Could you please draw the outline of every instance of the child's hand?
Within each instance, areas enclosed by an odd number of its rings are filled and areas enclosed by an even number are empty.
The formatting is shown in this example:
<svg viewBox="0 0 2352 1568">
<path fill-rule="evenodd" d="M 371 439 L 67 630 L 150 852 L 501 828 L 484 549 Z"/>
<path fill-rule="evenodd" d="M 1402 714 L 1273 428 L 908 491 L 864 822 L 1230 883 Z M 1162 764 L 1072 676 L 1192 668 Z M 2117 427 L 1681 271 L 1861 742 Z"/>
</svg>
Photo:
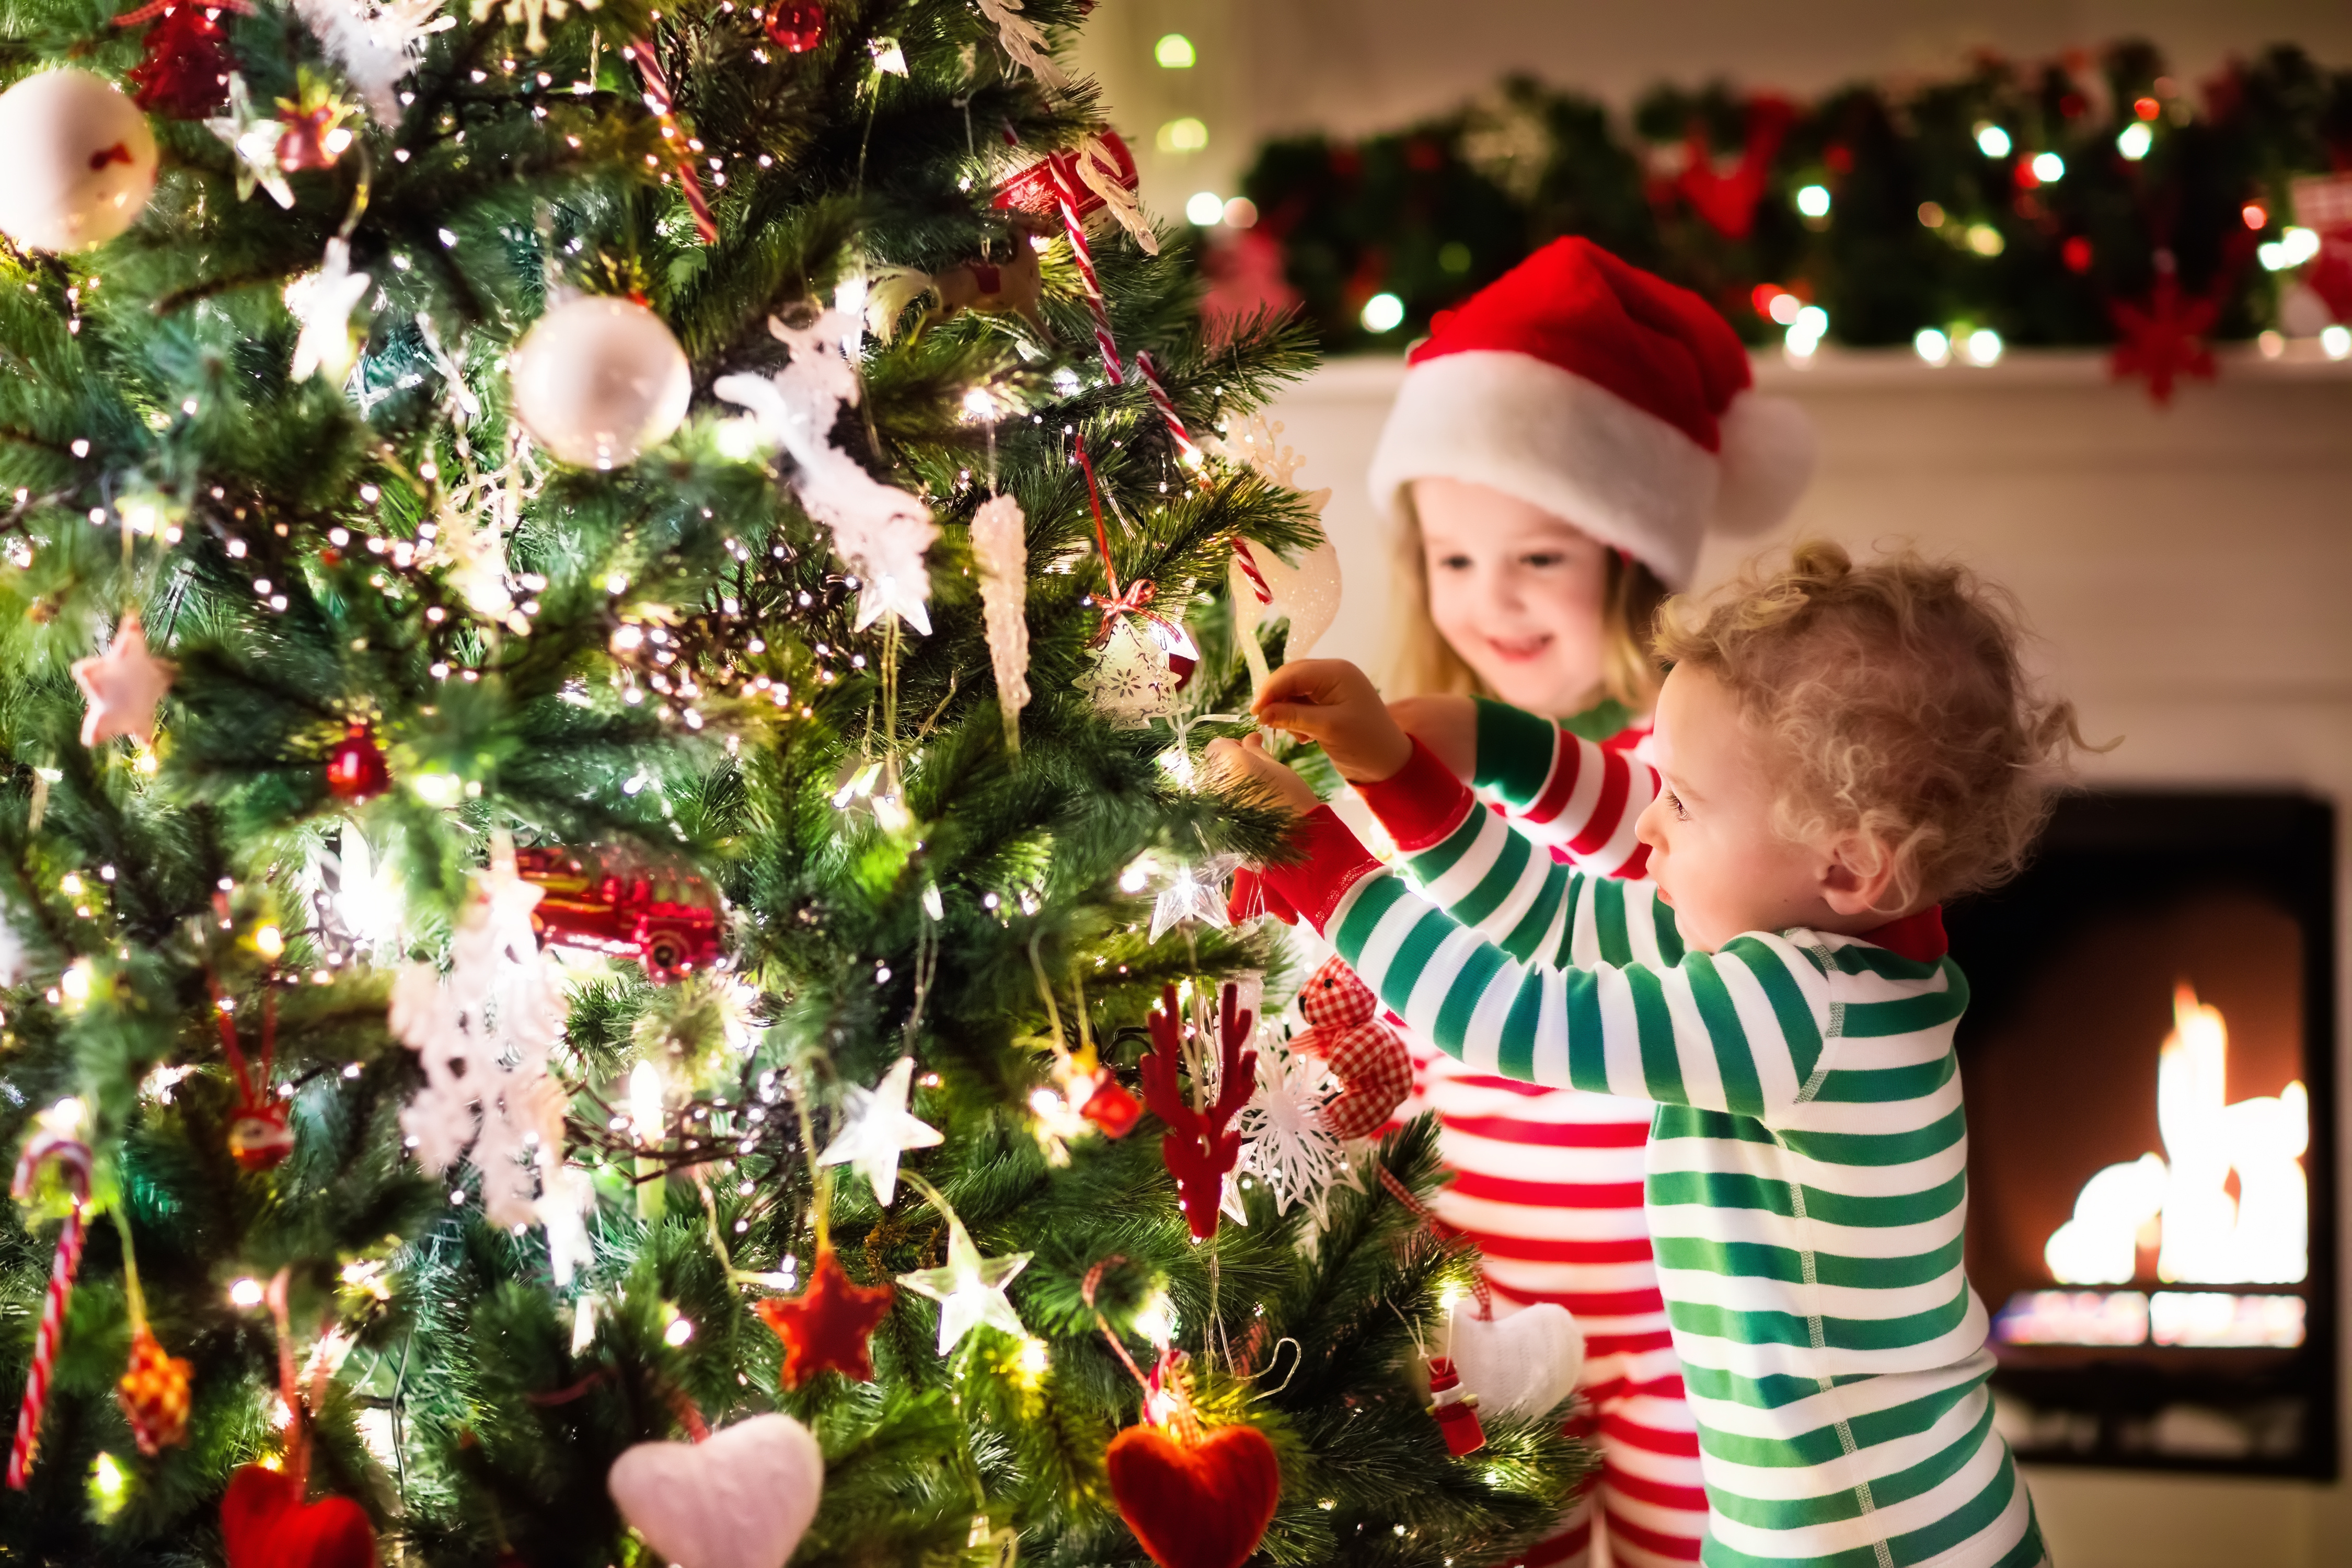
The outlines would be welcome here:
<svg viewBox="0 0 2352 1568">
<path fill-rule="evenodd" d="M 1422 742 L 1456 776 L 1467 784 L 1474 779 L 1477 751 L 1477 707 L 1473 698 L 1440 695 L 1402 699 L 1388 705 L 1390 714 L 1408 735 Z"/>
<path fill-rule="evenodd" d="M 1213 775 L 1225 782 L 1253 784 L 1297 816 L 1314 811 L 1322 804 L 1306 782 L 1294 771 L 1265 752 L 1262 739 L 1254 734 L 1242 743 L 1224 738 L 1211 742 L 1203 755 Z"/>
<path fill-rule="evenodd" d="M 1286 665 L 1274 674 L 1254 707 L 1254 714 L 1265 724 L 1318 742 L 1342 777 L 1352 783 L 1377 783 L 1391 777 L 1412 759 L 1412 742 L 1386 708 L 1369 679 L 1353 664 L 1340 660 L 1307 660 Z"/>
</svg>

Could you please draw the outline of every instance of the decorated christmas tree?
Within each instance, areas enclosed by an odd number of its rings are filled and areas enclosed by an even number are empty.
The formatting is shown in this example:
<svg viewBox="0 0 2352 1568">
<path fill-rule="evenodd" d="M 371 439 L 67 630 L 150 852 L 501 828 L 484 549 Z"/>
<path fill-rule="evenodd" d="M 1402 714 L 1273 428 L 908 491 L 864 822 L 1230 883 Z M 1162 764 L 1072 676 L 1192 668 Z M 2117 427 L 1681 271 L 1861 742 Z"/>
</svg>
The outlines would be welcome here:
<svg viewBox="0 0 2352 1568">
<path fill-rule="evenodd" d="M 1580 1462 L 1557 1426 L 1561 1368 L 1439 1358 L 1447 1299 L 1475 1274 L 1420 1217 L 1436 1167 L 1425 1123 L 1381 1135 L 1402 1047 L 1343 986 L 1321 986 L 1297 1033 L 1272 1021 L 1304 978 L 1272 924 L 1233 923 L 1223 883 L 1240 860 L 1279 851 L 1279 819 L 1195 771 L 1207 738 L 1242 732 L 1249 675 L 1327 625 L 1337 584 L 1289 457 L 1252 409 L 1308 354 L 1279 321 L 1204 340 L 1179 243 L 1150 222 L 1091 89 L 1055 64 L 1084 0 L 225 0 L 111 13 L 85 0 L 16 0 L 0 26 L 0 1128 L 22 1152 L 0 1251 L 0 1374 L 24 1386 L 0 1522 L 8 1563 L 268 1566 L 1075 1563 L 1485 1564 L 1548 1528 Z"/>
</svg>

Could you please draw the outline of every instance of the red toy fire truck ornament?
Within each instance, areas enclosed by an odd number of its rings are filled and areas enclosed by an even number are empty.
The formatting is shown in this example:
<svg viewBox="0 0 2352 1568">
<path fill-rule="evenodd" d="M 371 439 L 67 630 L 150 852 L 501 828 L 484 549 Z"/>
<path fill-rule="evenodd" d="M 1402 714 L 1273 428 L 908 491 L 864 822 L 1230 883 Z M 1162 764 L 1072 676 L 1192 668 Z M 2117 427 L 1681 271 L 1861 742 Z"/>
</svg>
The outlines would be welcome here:
<svg viewBox="0 0 2352 1568">
<path fill-rule="evenodd" d="M 639 961 L 652 979 L 664 983 L 715 965 L 723 955 L 714 893 L 700 878 L 682 875 L 619 875 L 598 868 L 573 852 L 557 847 L 528 847 L 516 850 L 517 870 L 522 879 L 547 889 L 533 911 L 533 925 L 547 943 Z"/>
</svg>

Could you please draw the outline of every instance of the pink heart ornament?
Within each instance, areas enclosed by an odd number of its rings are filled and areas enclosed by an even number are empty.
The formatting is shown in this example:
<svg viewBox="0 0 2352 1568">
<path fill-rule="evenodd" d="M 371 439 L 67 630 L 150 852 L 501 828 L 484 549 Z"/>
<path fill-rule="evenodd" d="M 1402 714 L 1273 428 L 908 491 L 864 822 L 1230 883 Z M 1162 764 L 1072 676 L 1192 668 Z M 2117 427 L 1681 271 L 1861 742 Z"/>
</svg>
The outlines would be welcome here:
<svg viewBox="0 0 2352 1568">
<path fill-rule="evenodd" d="M 1481 1320 L 1468 1305 L 1458 1306 L 1450 1320 L 1447 1352 L 1464 1387 L 1477 1395 L 1483 1415 L 1535 1417 L 1546 1413 L 1576 1391 L 1584 1366 L 1585 1348 L 1581 1328 L 1567 1310 L 1554 1303 L 1537 1303 L 1507 1316 Z"/>
<path fill-rule="evenodd" d="M 759 1415 L 714 1433 L 703 1443 L 649 1442 L 627 1448 L 608 1471 L 608 1489 L 625 1519 L 665 1561 L 687 1568 L 783 1568 L 814 1519 L 823 1488 L 824 1467 L 820 1446 L 807 1427 L 787 1415 Z"/>
</svg>

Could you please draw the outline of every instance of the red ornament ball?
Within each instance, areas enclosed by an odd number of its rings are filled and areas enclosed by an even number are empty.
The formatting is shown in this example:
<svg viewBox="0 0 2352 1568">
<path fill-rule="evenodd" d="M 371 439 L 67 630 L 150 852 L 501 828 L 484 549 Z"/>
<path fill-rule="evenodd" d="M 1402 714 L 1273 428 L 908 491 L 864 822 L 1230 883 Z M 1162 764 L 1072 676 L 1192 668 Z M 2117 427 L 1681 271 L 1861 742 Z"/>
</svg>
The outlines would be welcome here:
<svg viewBox="0 0 2352 1568">
<path fill-rule="evenodd" d="M 145 58 L 127 73 L 135 104 L 143 110 L 184 120 L 201 119 L 227 101 L 227 78 L 236 68 L 215 11 L 184 1 L 163 11 L 142 39 Z"/>
<path fill-rule="evenodd" d="M 850 1279 L 829 1247 L 819 1249 L 805 1289 L 800 1297 L 759 1301 L 754 1310 L 779 1337 L 784 1347 L 782 1379 L 787 1388 L 797 1388 L 820 1371 L 835 1370 L 856 1381 L 873 1381 L 868 1338 L 889 1310 L 894 1289 L 887 1284 L 864 1288 Z"/>
<path fill-rule="evenodd" d="M 791 54 L 803 54 L 817 48 L 823 42 L 827 29 L 824 7 L 814 0 L 779 0 L 768 12 L 763 24 L 770 39 Z"/>
<path fill-rule="evenodd" d="M 331 752 L 326 768 L 326 782 L 330 793 L 341 801 L 358 803 L 383 794 L 390 787 L 391 779 L 385 756 L 365 721 L 350 721 L 345 737 Z"/>
</svg>

